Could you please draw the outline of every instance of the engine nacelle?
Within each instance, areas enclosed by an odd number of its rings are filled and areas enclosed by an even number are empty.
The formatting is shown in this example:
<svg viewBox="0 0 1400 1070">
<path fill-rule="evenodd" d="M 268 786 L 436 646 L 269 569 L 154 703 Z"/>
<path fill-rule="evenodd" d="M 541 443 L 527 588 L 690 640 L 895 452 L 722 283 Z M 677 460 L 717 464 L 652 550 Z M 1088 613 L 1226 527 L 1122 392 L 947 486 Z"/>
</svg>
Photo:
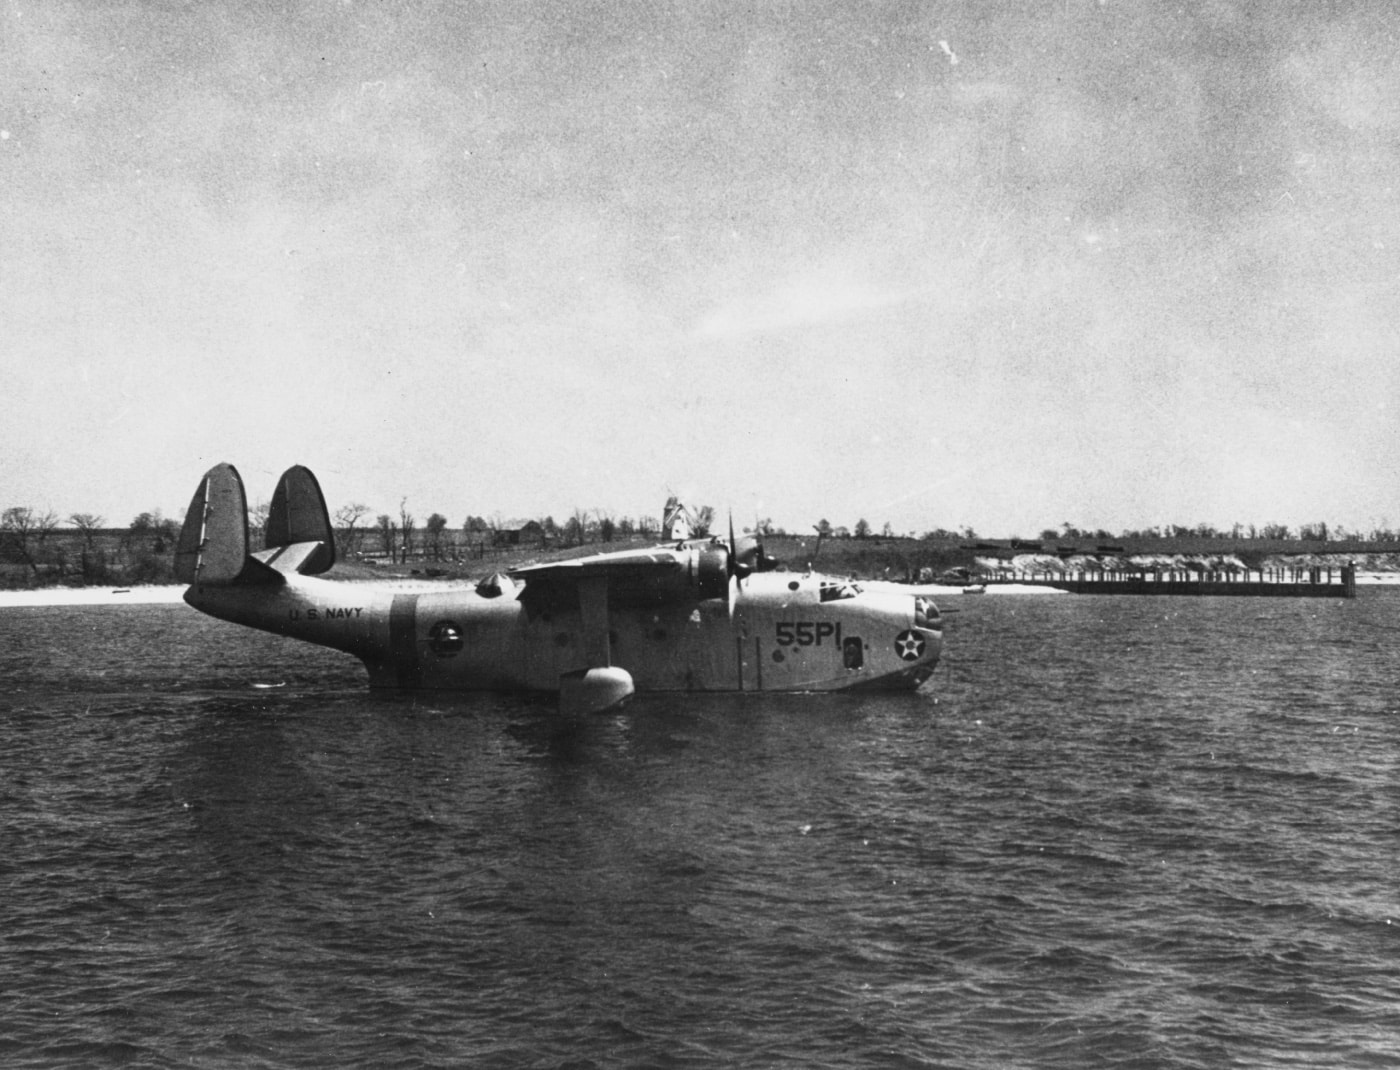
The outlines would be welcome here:
<svg viewBox="0 0 1400 1070">
<path fill-rule="evenodd" d="M 699 598 L 714 598 L 727 597 L 729 582 L 729 555 L 726 549 L 716 547 L 692 550 L 693 560 L 691 567 L 692 586 Z"/>
<path fill-rule="evenodd" d="M 675 560 L 675 569 L 663 575 L 652 574 L 644 577 L 613 576 L 609 586 L 609 604 L 618 607 L 631 607 L 660 604 L 691 599 L 727 598 L 729 579 L 728 551 L 717 545 L 688 546 L 663 552 Z"/>
</svg>

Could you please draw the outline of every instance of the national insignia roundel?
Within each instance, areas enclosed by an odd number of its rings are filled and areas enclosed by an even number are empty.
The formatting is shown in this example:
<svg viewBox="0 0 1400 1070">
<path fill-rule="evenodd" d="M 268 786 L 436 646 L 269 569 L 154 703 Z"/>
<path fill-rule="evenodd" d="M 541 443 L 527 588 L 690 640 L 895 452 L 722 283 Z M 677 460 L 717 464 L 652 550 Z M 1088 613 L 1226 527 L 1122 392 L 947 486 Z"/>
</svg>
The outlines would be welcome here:
<svg viewBox="0 0 1400 1070">
<path fill-rule="evenodd" d="M 923 655 L 925 648 L 925 640 L 915 632 L 910 630 L 904 630 L 897 636 L 894 644 L 897 652 L 902 659 L 908 661 L 915 661 Z"/>
</svg>

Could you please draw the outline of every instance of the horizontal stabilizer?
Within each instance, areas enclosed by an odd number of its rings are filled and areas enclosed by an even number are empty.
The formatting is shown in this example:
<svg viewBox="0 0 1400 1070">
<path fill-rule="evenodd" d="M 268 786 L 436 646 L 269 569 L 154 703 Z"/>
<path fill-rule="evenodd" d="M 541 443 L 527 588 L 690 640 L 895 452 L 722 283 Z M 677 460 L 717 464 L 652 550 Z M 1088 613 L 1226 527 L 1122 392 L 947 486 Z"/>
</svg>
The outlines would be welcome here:
<svg viewBox="0 0 1400 1070">
<path fill-rule="evenodd" d="M 290 468 L 282 475 L 273 494 L 267 519 L 265 545 L 267 550 L 284 550 L 284 554 L 271 557 L 260 554 L 259 558 L 284 573 L 294 571 L 312 575 L 322 573 L 331 568 L 335 561 L 334 538 L 324 497 L 314 474 L 306 467 L 298 465 Z M 296 554 L 287 556 L 294 549 Z"/>
<path fill-rule="evenodd" d="M 205 474 L 191 501 L 176 549 L 175 573 L 180 582 L 219 585 L 281 583 L 281 575 L 249 556 L 246 498 L 241 477 L 231 464 L 218 464 Z"/>
<path fill-rule="evenodd" d="M 253 559 L 285 575 L 290 573 L 315 574 L 326 570 L 319 565 L 328 555 L 326 544 L 319 542 L 299 542 L 284 547 L 270 548 L 252 555 Z"/>
</svg>

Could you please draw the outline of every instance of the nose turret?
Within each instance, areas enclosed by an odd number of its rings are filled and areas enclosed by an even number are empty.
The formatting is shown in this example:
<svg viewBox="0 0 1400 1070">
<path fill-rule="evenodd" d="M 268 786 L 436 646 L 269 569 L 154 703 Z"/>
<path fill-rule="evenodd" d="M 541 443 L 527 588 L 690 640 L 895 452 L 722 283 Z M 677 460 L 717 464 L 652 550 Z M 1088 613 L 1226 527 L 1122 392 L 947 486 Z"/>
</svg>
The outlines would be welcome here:
<svg viewBox="0 0 1400 1070">
<path fill-rule="evenodd" d="M 940 632 L 942 628 L 941 614 L 937 606 L 931 599 L 921 596 L 915 596 L 914 623 L 916 627 Z"/>
<path fill-rule="evenodd" d="M 931 599 L 917 595 L 914 600 L 913 629 L 901 635 L 902 643 L 897 642 L 896 646 L 901 658 L 918 664 L 911 665 L 905 676 L 908 683 L 916 687 L 921 685 L 932 675 L 940 657 L 942 648 L 942 620 L 940 611 Z"/>
</svg>

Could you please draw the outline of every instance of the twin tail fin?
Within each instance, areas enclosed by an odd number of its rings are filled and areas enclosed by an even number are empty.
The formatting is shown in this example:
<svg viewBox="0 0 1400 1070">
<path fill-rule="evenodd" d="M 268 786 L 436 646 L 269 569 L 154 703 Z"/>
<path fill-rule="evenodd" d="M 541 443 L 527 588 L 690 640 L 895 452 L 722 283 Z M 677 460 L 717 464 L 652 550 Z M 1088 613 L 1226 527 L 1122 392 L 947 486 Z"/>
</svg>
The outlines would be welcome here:
<svg viewBox="0 0 1400 1070">
<path fill-rule="evenodd" d="M 315 574 L 326 572 L 335 563 L 334 539 L 324 498 L 315 476 L 305 466 L 293 466 L 282 475 L 274 492 L 266 524 L 264 550 L 250 551 L 246 496 L 241 478 L 234 466 L 224 463 L 212 467 L 204 476 L 191 501 L 176 549 L 175 574 L 181 582 L 221 586 L 282 584 L 287 573 Z"/>
</svg>

